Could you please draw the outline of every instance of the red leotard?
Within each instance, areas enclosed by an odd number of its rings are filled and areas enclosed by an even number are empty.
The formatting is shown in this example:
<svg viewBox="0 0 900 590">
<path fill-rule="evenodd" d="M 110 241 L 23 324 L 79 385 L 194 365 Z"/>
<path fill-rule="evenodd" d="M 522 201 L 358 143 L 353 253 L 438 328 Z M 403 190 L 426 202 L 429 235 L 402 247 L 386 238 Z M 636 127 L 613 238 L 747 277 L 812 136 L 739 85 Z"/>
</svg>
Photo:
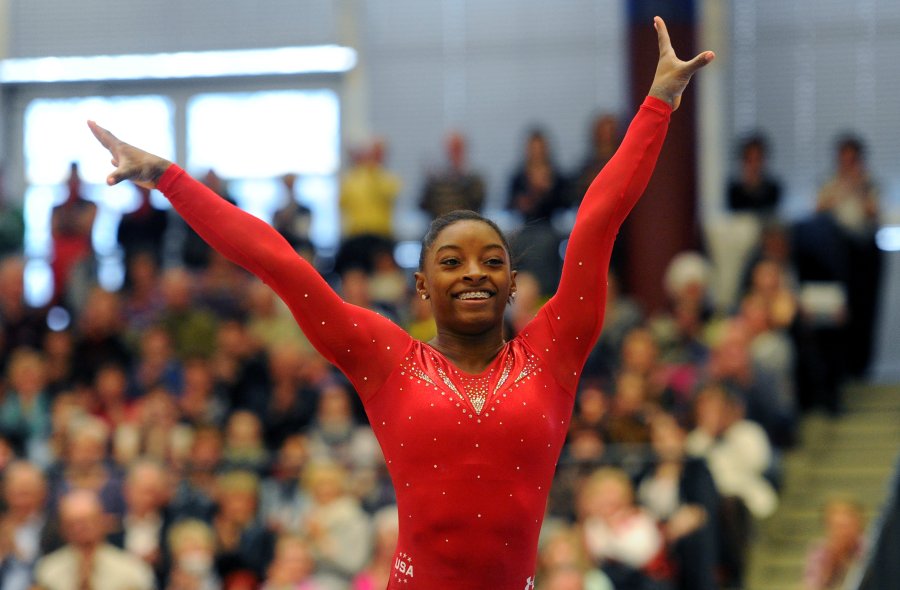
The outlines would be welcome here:
<svg viewBox="0 0 900 590">
<path fill-rule="evenodd" d="M 537 542 L 549 489 L 568 426 L 580 371 L 602 327 L 608 262 L 618 228 L 647 185 L 665 136 L 671 109 L 664 102 L 648 97 L 633 121 L 618 151 L 588 189 L 571 235 L 558 291 L 519 335 L 509 342 L 481 375 L 465 375 L 432 346 L 413 339 L 399 327 L 373 312 L 345 303 L 307 263 L 269 225 L 222 200 L 173 164 L 163 175 L 158 185 L 185 220 L 216 249 L 260 277 L 288 304 L 296 320 L 319 351 L 346 374 L 362 398 L 373 429 L 381 445 L 398 497 L 400 532 L 390 589 L 523 590 L 533 585 Z"/>
</svg>

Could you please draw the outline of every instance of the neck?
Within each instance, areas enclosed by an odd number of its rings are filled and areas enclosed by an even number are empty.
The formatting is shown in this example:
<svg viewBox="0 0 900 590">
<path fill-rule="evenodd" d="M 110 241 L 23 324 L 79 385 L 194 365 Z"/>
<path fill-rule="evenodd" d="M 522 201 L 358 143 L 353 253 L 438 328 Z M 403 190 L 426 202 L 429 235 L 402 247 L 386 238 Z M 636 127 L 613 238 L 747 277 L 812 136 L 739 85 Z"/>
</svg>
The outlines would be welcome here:
<svg viewBox="0 0 900 590">
<path fill-rule="evenodd" d="M 474 335 L 458 334 L 439 329 L 437 336 L 428 343 L 446 356 L 459 369 L 468 373 L 480 373 L 493 361 L 504 345 L 503 330 L 502 324 L 485 333 Z"/>
</svg>

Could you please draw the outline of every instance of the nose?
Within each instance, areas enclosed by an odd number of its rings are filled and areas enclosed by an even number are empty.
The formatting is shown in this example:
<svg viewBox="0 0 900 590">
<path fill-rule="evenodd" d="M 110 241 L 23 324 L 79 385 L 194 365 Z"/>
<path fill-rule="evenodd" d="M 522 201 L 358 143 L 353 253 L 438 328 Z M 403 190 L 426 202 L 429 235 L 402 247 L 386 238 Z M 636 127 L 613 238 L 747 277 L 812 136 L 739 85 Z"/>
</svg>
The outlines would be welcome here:
<svg viewBox="0 0 900 590">
<path fill-rule="evenodd" d="M 476 261 L 471 261 L 466 269 L 463 279 L 468 281 L 475 282 L 479 282 L 487 277 L 487 275 L 481 265 Z"/>
</svg>

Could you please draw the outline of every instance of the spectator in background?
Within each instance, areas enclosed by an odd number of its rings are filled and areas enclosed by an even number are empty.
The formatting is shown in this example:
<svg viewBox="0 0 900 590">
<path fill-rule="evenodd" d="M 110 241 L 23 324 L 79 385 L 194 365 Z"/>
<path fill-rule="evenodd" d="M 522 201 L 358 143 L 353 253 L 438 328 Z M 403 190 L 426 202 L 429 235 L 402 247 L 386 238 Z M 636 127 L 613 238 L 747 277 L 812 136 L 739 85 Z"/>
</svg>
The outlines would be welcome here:
<svg viewBox="0 0 900 590">
<path fill-rule="evenodd" d="M 666 580 L 670 575 L 666 564 L 664 539 L 654 518 L 647 512 L 635 504 L 633 485 L 627 474 L 619 468 L 609 467 L 600 469 L 588 478 L 580 492 L 577 502 L 584 542 L 590 559 L 603 570 L 613 583 L 616 590 L 642 590 L 646 588 L 669 588 Z"/>
<path fill-rule="evenodd" d="M 62 463 L 51 467 L 50 476 L 53 505 L 56 506 L 59 499 L 72 490 L 89 490 L 95 493 L 102 504 L 104 513 L 118 517 L 124 513 L 121 475 L 115 466 L 111 464 L 108 455 L 110 444 L 110 431 L 103 421 L 89 416 L 81 416 L 68 425 L 66 441 Z"/>
<path fill-rule="evenodd" d="M 53 302 L 65 303 L 71 279 L 77 278 L 78 288 L 72 294 L 74 307 L 80 307 L 84 290 L 89 282 L 93 254 L 92 231 L 98 207 L 83 196 L 78 164 L 74 162 L 70 166 L 69 176 L 67 180 L 67 194 L 64 201 L 53 208 L 51 215 L 51 232 L 53 240 L 53 255 L 51 265 L 53 273 L 54 285 Z"/>
<path fill-rule="evenodd" d="M 318 583 L 314 574 L 315 564 L 310 545 L 303 537 L 292 535 L 285 535 L 277 539 L 274 558 L 268 569 L 266 579 L 261 590 L 327 590 L 329 586 Z"/>
<path fill-rule="evenodd" d="M 155 587 L 152 570 L 140 559 L 105 542 L 106 520 L 100 500 L 93 491 L 81 489 L 69 493 L 61 499 L 59 509 L 60 524 L 67 543 L 64 547 L 40 559 L 35 568 L 35 581 L 37 586 L 44 590 L 119 590 L 126 588 L 133 590 L 149 590 Z"/>
<path fill-rule="evenodd" d="M 123 314 L 127 329 L 127 337 L 131 343 L 140 338 L 142 331 L 156 325 L 160 321 L 165 305 L 161 287 L 160 266 L 154 259 L 152 253 L 144 251 L 138 251 L 133 254 L 127 265 L 127 273 L 128 279 L 123 294 Z"/>
<path fill-rule="evenodd" d="M 306 511 L 311 500 L 308 492 L 300 484 L 300 479 L 309 459 L 308 443 L 305 435 L 295 434 L 285 439 L 278 451 L 270 476 L 262 482 L 260 494 L 260 512 L 263 520 L 269 528 L 277 533 L 300 530 L 301 517 Z"/>
<path fill-rule="evenodd" d="M 162 293 L 164 306 L 159 323 L 168 331 L 177 356 L 183 358 L 194 355 L 207 357 L 212 355 L 214 349 L 218 323 L 217 319 L 209 310 L 196 306 L 193 298 L 194 282 L 192 277 L 185 269 L 175 268 L 166 271 L 162 278 Z"/>
<path fill-rule="evenodd" d="M 586 553 L 586 547 L 574 528 L 563 528 L 551 534 L 541 548 L 538 555 L 539 569 L 537 579 L 540 589 L 555 587 L 559 590 L 580 588 L 584 590 L 614 590 L 612 584 L 604 573 L 591 565 Z"/>
<path fill-rule="evenodd" d="M 398 510 L 395 505 L 387 505 L 373 515 L 374 541 L 374 546 L 369 563 L 353 580 L 351 590 L 380 590 L 387 587 L 394 567 L 394 555 L 399 534 Z"/>
<path fill-rule="evenodd" d="M 561 270 L 562 261 L 559 251 L 560 236 L 551 223 L 553 215 L 565 205 L 566 182 L 553 160 L 546 136 L 542 130 L 537 129 L 528 134 L 523 160 L 511 178 L 508 193 L 507 209 L 518 216 L 524 224 L 511 238 L 511 244 L 517 258 L 517 269 L 532 273 L 538 279 L 542 295 L 548 296 L 555 292 Z"/>
<path fill-rule="evenodd" d="M 183 474 L 181 473 L 170 504 L 173 519 L 190 518 L 210 521 L 215 511 L 216 477 L 222 464 L 223 442 L 221 431 L 214 426 L 202 426 L 195 429 Z"/>
<path fill-rule="evenodd" d="M 27 590 L 31 587 L 34 565 L 38 558 L 52 549 L 53 537 L 46 508 L 47 494 L 47 484 L 43 473 L 36 465 L 23 461 L 15 461 L 5 468 L 3 478 L 3 501 L 5 508 L 0 518 L 0 588 L 7 590 Z"/>
<path fill-rule="evenodd" d="M 164 590 L 221 590 L 222 584 L 214 566 L 215 542 L 214 534 L 210 526 L 201 520 L 193 519 L 185 519 L 174 524 L 168 534 L 168 543 L 171 553 L 172 567 Z"/>
<path fill-rule="evenodd" d="M 569 201 L 570 205 L 575 206 L 579 204 L 590 185 L 618 148 L 621 138 L 617 117 L 611 114 L 601 114 L 595 117 L 591 125 L 589 150 L 581 165 L 575 174 Z"/>
<path fill-rule="evenodd" d="M 443 169 L 429 173 L 420 197 L 419 205 L 432 219 L 458 209 L 465 209 L 479 212 L 483 209 L 486 190 L 484 181 L 480 174 L 469 169 L 467 159 L 467 145 L 464 136 L 458 132 L 452 132 L 445 138 L 446 163 Z"/>
<path fill-rule="evenodd" d="M 258 581 L 263 578 L 266 567 L 271 562 L 274 546 L 274 539 L 271 533 L 263 526 L 258 517 L 259 488 L 260 482 L 256 475 L 248 471 L 231 471 L 223 474 L 216 478 L 216 491 L 217 511 L 212 523 L 216 541 L 216 570 L 222 580 L 236 573 L 243 572 L 251 573 Z"/>
<path fill-rule="evenodd" d="M 838 590 L 844 588 L 848 574 L 860 561 L 865 551 L 864 520 L 862 507 L 853 499 L 835 497 L 828 501 L 823 510 L 825 534 L 807 554 L 803 590 Z"/>
<path fill-rule="evenodd" d="M 698 393 L 695 405 L 696 427 L 689 434 L 686 445 L 689 454 L 706 460 L 722 500 L 720 545 L 723 575 L 727 585 L 741 587 L 745 572 L 748 541 L 753 525 L 752 517 L 762 519 L 773 515 L 778 505 L 778 496 L 765 474 L 772 466 L 772 449 L 764 430 L 757 423 L 744 419 L 743 402 L 717 385 L 707 385 Z"/>
<path fill-rule="evenodd" d="M 19 447 L 22 454 L 37 465 L 46 467 L 52 461 L 48 441 L 51 430 L 50 398 L 46 390 L 47 380 L 46 362 L 42 355 L 30 349 L 20 348 L 12 352 L 7 372 L 8 389 L 0 402 L 0 433 Z"/>
<path fill-rule="evenodd" d="M 727 192 L 727 204 L 730 211 L 737 213 L 750 213 L 765 225 L 774 220 L 781 197 L 781 184 L 769 175 L 765 165 L 768 154 L 768 145 L 765 137 L 760 134 L 753 134 L 743 139 L 739 145 L 740 163 L 738 174 L 729 181 Z"/>
<path fill-rule="evenodd" d="M 314 422 L 308 432 L 311 456 L 317 460 L 326 460 L 335 462 L 350 470 L 371 467 L 380 461 L 381 452 L 371 428 L 360 426 L 355 420 L 349 390 L 344 386 L 335 382 L 321 390 L 319 404 Z"/>
<path fill-rule="evenodd" d="M 653 450 L 653 459 L 640 480 L 637 495 L 641 504 L 661 522 L 670 555 L 675 564 L 675 590 L 717 590 L 715 575 L 718 565 L 718 538 L 720 498 L 711 474 L 704 460 L 687 456 L 685 431 L 671 414 L 658 414 L 651 422 L 651 439 Z"/>
<path fill-rule="evenodd" d="M 816 210 L 831 216 L 836 223 L 849 264 L 846 283 L 847 305 L 850 317 L 847 332 L 847 369 L 852 376 L 864 376 L 871 359 L 874 328 L 877 316 L 878 296 L 882 273 L 882 255 L 875 242 L 875 234 L 879 225 L 879 191 L 866 166 L 865 157 L 865 145 L 859 137 L 847 134 L 837 139 L 835 146 L 835 174 L 820 190 Z"/>
<path fill-rule="evenodd" d="M 75 370 L 75 379 L 81 383 L 91 383 L 100 367 L 112 363 L 118 364 L 127 368 L 131 368 L 132 354 L 124 339 L 123 320 L 120 295 L 106 291 L 99 287 L 94 287 L 90 292 L 80 315 L 77 328 L 78 337 L 75 344 L 73 365 Z"/>
<path fill-rule="evenodd" d="M 286 439 L 308 427 L 312 421 L 318 404 L 319 392 L 308 384 L 303 377 L 302 367 L 310 355 L 294 345 L 284 345 L 269 349 L 268 358 L 268 370 L 271 380 L 268 404 L 262 417 L 264 424 L 264 435 L 267 448 L 271 450 L 278 449 Z"/>
<path fill-rule="evenodd" d="M 268 468 L 269 460 L 268 453 L 263 441 L 262 425 L 260 419 L 252 412 L 245 410 L 236 410 L 228 417 L 225 428 L 225 438 L 223 452 L 223 469 L 228 470 L 246 470 L 260 475 Z"/>
<path fill-rule="evenodd" d="M 213 250 L 206 243 L 194 230 L 185 223 L 180 223 L 184 232 L 181 247 L 181 259 L 184 265 L 192 271 L 199 271 L 207 268 Z M 235 200 L 228 194 L 226 182 L 211 168 L 203 178 L 203 183 L 215 193 L 230 203 L 235 204 Z"/>
<path fill-rule="evenodd" d="M 272 225 L 298 252 L 312 253 L 314 249 L 309 237 L 312 221 L 312 213 L 310 209 L 299 202 L 296 187 L 297 175 L 290 173 L 282 176 L 281 181 L 284 191 L 284 205 L 274 213 Z"/>
<path fill-rule="evenodd" d="M 20 204 L 14 203 L 6 191 L 4 171 L 4 166 L 0 162 L 0 258 L 22 253 L 25 229 L 23 209 Z"/>
<path fill-rule="evenodd" d="M 126 270 L 125 285 L 131 285 L 130 269 L 133 258 L 140 253 L 144 253 L 150 256 L 157 267 L 162 267 L 164 259 L 164 239 L 168 224 L 168 211 L 153 207 L 150 197 L 151 191 L 145 188 L 133 185 L 139 196 L 138 208 L 123 215 L 120 221 L 117 232 L 117 240 L 123 251 Z"/>
<path fill-rule="evenodd" d="M 0 368 L 5 369 L 11 351 L 20 347 L 28 347 L 36 350 L 40 348 L 47 330 L 46 311 L 29 307 L 24 299 L 24 276 L 25 264 L 24 259 L 14 256 L 0 260 Z"/>
<path fill-rule="evenodd" d="M 373 253 L 380 248 L 392 248 L 394 235 L 393 218 L 395 203 L 402 186 L 399 178 L 385 168 L 386 146 L 384 140 L 378 139 L 365 149 L 358 151 L 350 169 L 346 172 L 341 181 L 339 200 L 342 223 L 342 243 L 336 264 L 337 272 L 342 273 L 350 268 L 362 268 L 369 272 L 374 269 Z"/>
<path fill-rule="evenodd" d="M 302 517 L 301 528 L 309 537 L 319 573 L 328 575 L 347 585 L 365 566 L 371 554 L 373 541 L 370 521 L 356 498 L 348 493 L 348 475 L 346 470 L 336 463 L 323 461 L 309 463 L 304 472 L 304 486 L 309 492 L 311 501 Z"/>
<path fill-rule="evenodd" d="M 169 496 L 168 481 L 166 473 L 161 465 L 147 460 L 139 460 L 131 466 L 126 477 L 123 490 L 126 507 L 125 514 L 108 537 L 109 542 L 139 558 L 152 568 L 158 580 L 162 581 L 166 567 L 167 550 L 165 540 L 170 523 L 165 509 Z"/>
</svg>

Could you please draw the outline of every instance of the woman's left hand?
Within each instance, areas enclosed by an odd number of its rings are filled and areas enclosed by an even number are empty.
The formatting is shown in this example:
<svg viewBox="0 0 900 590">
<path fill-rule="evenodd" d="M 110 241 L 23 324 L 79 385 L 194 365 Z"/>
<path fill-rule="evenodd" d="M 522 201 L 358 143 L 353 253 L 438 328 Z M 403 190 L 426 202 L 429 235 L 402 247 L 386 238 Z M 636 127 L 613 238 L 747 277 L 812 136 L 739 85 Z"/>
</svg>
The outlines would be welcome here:
<svg viewBox="0 0 900 590">
<path fill-rule="evenodd" d="M 681 60 L 675 55 L 666 26 L 662 18 L 656 16 L 654 20 L 654 26 L 657 32 L 659 48 L 659 59 L 654 79 L 650 90 L 649 95 L 668 103 L 674 110 L 679 107 L 682 94 L 694 73 L 711 62 L 716 57 L 712 51 L 705 51 L 686 62 Z"/>
</svg>

